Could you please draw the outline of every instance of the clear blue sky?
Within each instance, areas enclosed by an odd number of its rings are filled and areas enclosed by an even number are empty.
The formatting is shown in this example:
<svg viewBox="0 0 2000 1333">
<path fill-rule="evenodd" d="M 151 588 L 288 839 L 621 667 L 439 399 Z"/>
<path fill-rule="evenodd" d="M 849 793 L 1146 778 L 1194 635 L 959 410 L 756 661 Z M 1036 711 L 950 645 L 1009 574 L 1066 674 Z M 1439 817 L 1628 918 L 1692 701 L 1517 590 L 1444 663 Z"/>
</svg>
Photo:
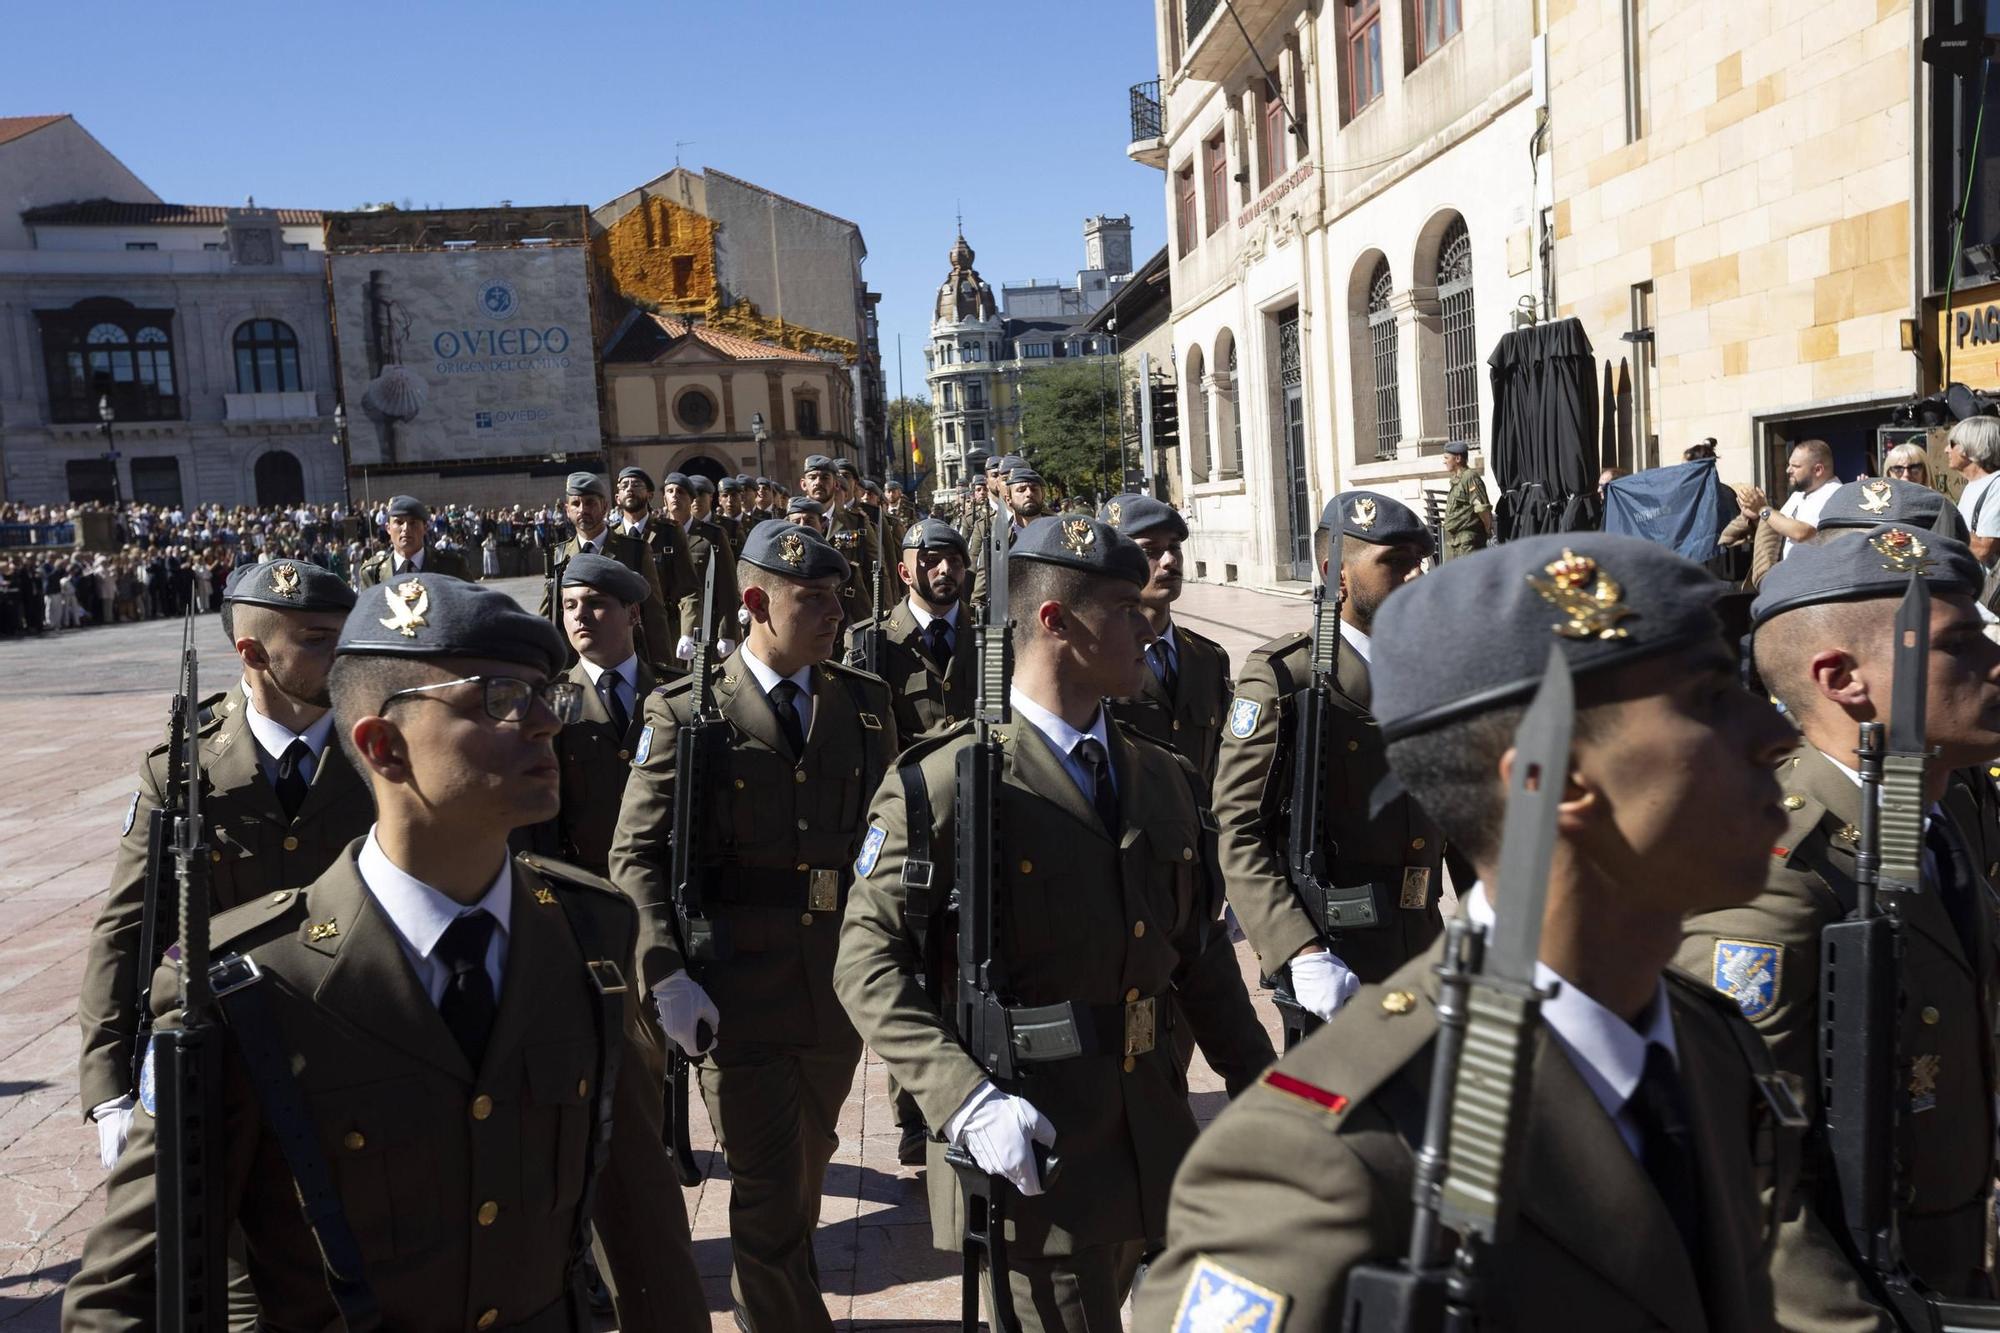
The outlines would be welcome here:
<svg viewBox="0 0 2000 1333">
<path fill-rule="evenodd" d="M 170 202 L 348 208 L 368 200 L 471 207 L 499 202 L 599 204 L 673 166 L 677 139 L 687 166 L 713 166 L 858 222 L 870 249 L 864 276 L 881 293 L 885 370 L 894 396 L 899 332 L 908 390 L 920 393 L 931 296 L 945 275 L 957 205 L 986 279 L 1069 278 L 1082 263 L 1082 220 L 1091 213 L 1131 214 L 1139 262 L 1164 242 L 1162 174 L 1126 159 L 1128 85 L 1157 75 L 1149 0 L 1007 0 L 985 7 L 949 0 L 622 0 L 618 3 L 285 3 L 263 6 L 201 2 L 174 6 L 18 7 L 8 18 L 9 71 L 0 114 L 70 113 Z"/>
</svg>

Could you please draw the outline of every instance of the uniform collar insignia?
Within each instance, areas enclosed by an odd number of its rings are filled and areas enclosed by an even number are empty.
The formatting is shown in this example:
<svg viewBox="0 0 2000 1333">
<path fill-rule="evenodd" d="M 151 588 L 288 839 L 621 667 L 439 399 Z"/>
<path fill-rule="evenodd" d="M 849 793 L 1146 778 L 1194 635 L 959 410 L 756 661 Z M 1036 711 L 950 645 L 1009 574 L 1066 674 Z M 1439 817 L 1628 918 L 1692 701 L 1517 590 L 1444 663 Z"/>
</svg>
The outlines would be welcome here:
<svg viewBox="0 0 2000 1333">
<path fill-rule="evenodd" d="M 537 903 L 544 906 L 556 904 L 556 895 L 545 885 L 539 885 L 534 891 L 534 898 Z"/>
<path fill-rule="evenodd" d="M 1090 551 L 1096 540 L 1095 534 L 1088 521 L 1079 518 L 1064 521 L 1062 539 L 1065 546 L 1074 556 L 1083 557 Z"/>
<path fill-rule="evenodd" d="M 397 630 L 405 638 L 416 638 L 418 628 L 427 627 L 428 593 L 421 581 L 413 578 L 390 587 L 387 596 L 387 605 L 391 615 L 378 621 L 383 627 Z"/>
<path fill-rule="evenodd" d="M 289 598 L 297 598 L 303 595 L 299 571 L 294 564 L 286 563 L 275 566 L 271 573 L 271 582 L 273 590 L 277 595 Z"/>
<path fill-rule="evenodd" d="M 1872 514 L 1881 514 L 1887 511 L 1893 499 L 1893 489 L 1885 479 L 1865 483 L 1862 487 L 1862 496 L 1859 502 L 1859 508 L 1864 512 Z"/>
<path fill-rule="evenodd" d="M 308 924 L 307 937 L 309 942 L 319 942 L 339 935 L 339 928 L 337 920 L 331 919 L 324 922 Z"/>
<path fill-rule="evenodd" d="M 1371 530 L 1377 521 L 1378 506 L 1373 498 L 1362 498 L 1356 500 L 1349 509 L 1352 523 L 1364 531 Z"/>
<path fill-rule="evenodd" d="M 1544 599 L 1569 618 L 1550 627 L 1561 637 L 1576 639 L 1615 640 L 1629 638 L 1628 631 L 1617 623 L 1634 613 L 1623 605 L 1623 587 L 1600 570 L 1595 560 L 1565 548 L 1560 559 L 1544 567 L 1547 580 L 1529 574 L 1528 581 Z"/>
<path fill-rule="evenodd" d="M 1896 573 L 1925 573 L 1933 562 L 1928 557 L 1928 549 L 1922 541 L 1906 530 L 1899 528 L 1892 528 L 1869 540 L 1869 544 L 1884 560 L 1883 568 Z"/>
</svg>

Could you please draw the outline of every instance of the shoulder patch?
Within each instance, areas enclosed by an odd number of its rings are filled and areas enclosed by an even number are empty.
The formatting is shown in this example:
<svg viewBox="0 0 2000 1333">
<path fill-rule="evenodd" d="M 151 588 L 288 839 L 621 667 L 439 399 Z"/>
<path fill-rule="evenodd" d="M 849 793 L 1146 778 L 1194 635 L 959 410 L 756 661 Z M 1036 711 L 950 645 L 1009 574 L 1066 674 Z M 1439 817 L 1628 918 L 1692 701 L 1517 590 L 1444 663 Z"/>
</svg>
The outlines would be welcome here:
<svg viewBox="0 0 2000 1333">
<path fill-rule="evenodd" d="M 1768 1014 L 1776 1005 L 1780 991 L 1783 951 L 1779 945 L 1767 942 L 1718 939 L 1713 946 L 1711 983 L 1714 989 L 1734 1001 L 1745 1018 L 1754 1021 Z"/>
<path fill-rule="evenodd" d="M 145 1056 L 141 1068 L 136 1089 L 138 1106 L 149 1116 L 157 1116 L 157 1086 L 155 1072 L 154 1040 L 149 1037 Z"/>
<path fill-rule="evenodd" d="M 854 864 L 854 871 L 857 878 L 865 878 L 871 874 L 876 865 L 886 838 L 886 831 L 880 824 L 871 824 L 868 832 Z"/>
<path fill-rule="evenodd" d="M 1290 1298 L 1232 1272 L 1204 1254 L 1197 1259 L 1173 1319 L 1172 1333 L 1277 1333 L 1283 1326 Z"/>
<path fill-rule="evenodd" d="M 134 826 L 141 797 L 140 792 L 134 791 L 123 822 L 120 838 L 130 834 Z"/>
<path fill-rule="evenodd" d="M 643 727 L 637 742 L 632 761 L 634 766 L 640 766 L 646 763 L 650 755 L 654 733 L 654 727 L 649 724 Z"/>
<path fill-rule="evenodd" d="M 1239 697 L 1233 700 L 1229 711 L 1228 726 L 1230 734 L 1239 739 L 1247 738 L 1253 733 L 1263 705 L 1257 700 Z"/>
</svg>

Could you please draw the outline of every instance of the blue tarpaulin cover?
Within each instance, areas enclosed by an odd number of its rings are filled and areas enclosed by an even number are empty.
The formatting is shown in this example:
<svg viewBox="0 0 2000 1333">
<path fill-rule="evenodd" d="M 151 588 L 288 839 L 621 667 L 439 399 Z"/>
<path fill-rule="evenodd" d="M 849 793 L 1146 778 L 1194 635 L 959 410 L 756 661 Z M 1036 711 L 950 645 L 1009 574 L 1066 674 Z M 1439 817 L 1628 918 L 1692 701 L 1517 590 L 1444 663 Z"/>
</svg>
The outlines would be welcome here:
<svg viewBox="0 0 2000 1333">
<path fill-rule="evenodd" d="M 1700 459 L 1689 462 L 1655 468 L 1610 481 L 1605 488 L 1604 531 L 1640 537 L 1662 545 L 1696 563 L 1705 563 L 1717 554 L 1719 534 L 1738 512 L 1729 490 L 1717 480 L 1715 459 Z"/>
</svg>

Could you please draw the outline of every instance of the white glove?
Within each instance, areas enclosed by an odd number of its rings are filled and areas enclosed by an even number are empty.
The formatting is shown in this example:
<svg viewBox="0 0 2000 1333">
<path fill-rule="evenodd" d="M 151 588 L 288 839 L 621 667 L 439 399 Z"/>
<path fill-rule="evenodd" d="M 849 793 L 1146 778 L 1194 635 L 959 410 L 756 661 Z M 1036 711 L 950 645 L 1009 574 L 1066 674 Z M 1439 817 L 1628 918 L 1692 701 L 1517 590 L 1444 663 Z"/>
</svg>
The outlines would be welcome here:
<svg viewBox="0 0 2000 1333">
<path fill-rule="evenodd" d="M 713 1046 L 719 1026 L 719 1012 L 709 995 L 684 969 L 664 979 L 652 989 L 663 1032 L 684 1052 L 692 1056 L 702 1055 Z M 710 1033 L 705 1043 L 698 1041 L 698 1029 L 704 1021 Z"/>
<path fill-rule="evenodd" d="M 967 1150 L 982 1169 L 1007 1179 L 1025 1196 L 1039 1195 L 1044 1191 L 1031 1146 L 1036 1142 L 1053 1147 L 1057 1136 L 1054 1126 L 1027 1100 L 1001 1092 L 991 1081 L 984 1081 L 946 1124 L 946 1138 Z"/>
<path fill-rule="evenodd" d="M 106 1171 L 115 1166 L 125 1144 L 134 1113 L 134 1100 L 129 1094 L 101 1104 L 92 1110 L 90 1118 L 94 1121 L 98 1132 L 101 1165 Z"/>
<path fill-rule="evenodd" d="M 676 647 L 676 656 L 683 661 L 691 660 L 697 650 L 697 642 L 692 636 L 683 634 L 680 638 Z"/>
<path fill-rule="evenodd" d="M 737 641 L 729 638 L 718 638 L 715 643 L 715 650 L 718 660 L 727 659 L 737 646 Z"/>
<path fill-rule="evenodd" d="M 1303 954 L 1291 960 L 1290 973 L 1295 996 L 1303 1007 L 1324 1021 L 1329 1021 L 1344 1003 L 1357 993 L 1361 984 L 1358 977 L 1339 959 L 1328 950 Z"/>
</svg>

